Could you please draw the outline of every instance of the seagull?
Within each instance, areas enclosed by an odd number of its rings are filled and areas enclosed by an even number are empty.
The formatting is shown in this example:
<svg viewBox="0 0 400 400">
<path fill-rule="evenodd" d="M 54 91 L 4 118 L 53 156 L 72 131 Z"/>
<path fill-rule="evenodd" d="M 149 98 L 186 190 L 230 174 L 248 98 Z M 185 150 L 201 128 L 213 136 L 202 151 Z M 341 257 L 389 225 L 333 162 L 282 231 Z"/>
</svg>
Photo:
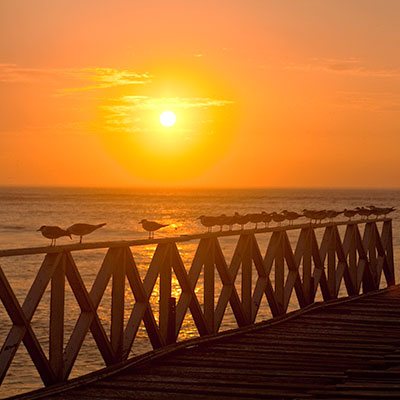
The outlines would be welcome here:
<svg viewBox="0 0 400 400">
<path fill-rule="evenodd" d="M 359 212 L 356 210 L 352 210 L 344 209 L 343 214 L 350 219 L 348 220 L 350 221 L 352 217 L 356 215 Z"/>
<path fill-rule="evenodd" d="M 95 225 L 83 223 L 77 223 L 67 228 L 67 231 L 71 234 L 75 235 L 80 236 L 80 240 L 79 243 L 82 243 L 82 237 L 85 235 L 89 234 L 107 224 L 103 223 Z"/>
<path fill-rule="evenodd" d="M 377 218 L 382 215 L 384 215 L 384 211 L 386 211 L 382 208 L 379 208 L 373 205 L 371 205 L 367 207 L 370 208 L 372 212 L 372 214 L 376 216 L 376 218 Z"/>
<path fill-rule="evenodd" d="M 199 217 L 196 219 L 200 219 L 201 224 L 206 227 L 208 228 L 208 232 L 212 232 L 212 227 L 216 225 L 217 225 L 217 218 L 212 216 L 207 216 L 203 215 Z"/>
<path fill-rule="evenodd" d="M 219 225 L 220 227 L 220 231 L 224 230 L 223 229 L 223 226 L 226 225 L 232 226 L 231 223 L 231 217 L 224 215 L 226 214 L 221 214 L 220 216 L 216 217 L 215 216 L 216 225 Z"/>
<path fill-rule="evenodd" d="M 262 222 L 264 222 L 266 228 L 268 226 L 272 219 L 271 215 L 268 213 L 264 211 L 262 211 Z"/>
<path fill-rule="evenodd" d="M 393 207 L 386 207 L 388 208 L 383 208 L 383 213 L 386 218 L 387 214 L 388 214 L 392 212 L 397 210 Z"/>
<path fill-rule="evenodd" d="M 155 231 L 161 228 L 168 226 L 168 224 L 161 224 L 157 222 L 153 221 L 148 221 L 147 219 L 143 219 L 138 223 L 141 223 L 144 230 L 148 231 L 149 233 L 149 239 L 154 238 L 154 231 Z"/>
<path fill-rule="evenodd" d="M 57 226 L 49 226 L 43 225 L 38 229 L 36 230 L 41 232 L 43 236 L 49 239 L 51 239 L 51 246 L 55 246 L 56 244 L 56 239 L 61 237 L 64 236 L 69 236 L 71 240 L 71 234 L 67 231 Z"/>
<path fill-rule="evenodd" d="M 302 215 L 297 213 L 298 212 L 292 212 L 285 210 L 284 210 L 280 213 L 284 215 L 289 222 L 289 225 L 293 225 L 293 221 L 299 218 L 300 217 L 302 217 Z"/>
<path fill-rule="evenodd" d="M 334 218 L 335 218 L 339 215 L 343 213 L 343 211 L 327 210 L 327 216 L 330 220 L 332 222 Z"/>
<path fill-rule="evenodd" d="M 378 217 L 383 215 L 385 217 L 391 212 L 395 211 L 396 209 L 393 207 L 376 207 L 372 205 L 371 205 L 367 207 L 370 209 L 371 209 L 372 214 L 374 214 L 378 219 Z"/>
<path fill-rule="evenodd" d="M 244 229 L 244 225 L 248 223 L 250 220 L 249 216 L 248 214 L 244 215 L 241 215 L 237 212 L 235 212 L 234 217 L 234 223 L 241 225 L 241 229 L 243 230 Z"/>
<path fill-rule="evenodd" d="M 316 211 L 315 210 L 303 209 L 303 213 L 304 217 L 308 218 L 309 220 L 310 218 L 310 225 L 311 225 L 313 220 L 315 216 Z"/>
<path fill-rule="evenodd" d="M 263 222 L 263 214 L 259 213 L 250 213 L 252 214 L 248 214 L 249 218 L 249 220 L 251 223 L 255 223 L 255 229 L 257 229 L 258 225 L 258 223 Z"/>
<path fill-rule="evenodd" d="M 357 213 L 361 216 L 363 216 L 367 218 L 367 220 L 372 213 L 373 215 L 373 210 L 371 209 L 366 208 L 362 207 L 356 207 Z"/>
<path fill-rule="evenodd" d="M 273 221 L 278 223 L 279 226 L 281 226 L 281 224 L 286 218 L 286 216 L 282 214 L 279 214 L 275 212 L 272 212 L 271 215 Z"/>
<path fill-rule="evenodd" d="M 316 211 L 314 217 L 317 222 L 318 219 L 319 223 L 322 223 L 322 219 L 323 221 L 326 217 L 327 219 L 327 211 L 325 210 L 319 210 L 321 211 Z"/>
</svg>

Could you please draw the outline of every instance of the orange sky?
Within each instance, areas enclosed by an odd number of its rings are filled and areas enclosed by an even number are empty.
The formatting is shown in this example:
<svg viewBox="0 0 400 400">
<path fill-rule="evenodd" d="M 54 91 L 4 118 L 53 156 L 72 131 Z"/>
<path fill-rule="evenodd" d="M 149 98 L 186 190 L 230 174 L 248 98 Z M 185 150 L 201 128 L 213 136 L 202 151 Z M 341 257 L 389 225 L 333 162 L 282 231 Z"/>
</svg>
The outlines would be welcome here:
<svg viewBox="0 0 400 400">
<path fill-rule="evenodd" d="M 1 0 L 0 5 L 0 185 L 124 186 L 281 187 L 400 187 L 400 0 L 306 0 L 186 1 L 22 0 Z M 166 109 L 174 110 L 178 122 L 171 128 L 161 127 L 159 114 Z"/>
</svg>

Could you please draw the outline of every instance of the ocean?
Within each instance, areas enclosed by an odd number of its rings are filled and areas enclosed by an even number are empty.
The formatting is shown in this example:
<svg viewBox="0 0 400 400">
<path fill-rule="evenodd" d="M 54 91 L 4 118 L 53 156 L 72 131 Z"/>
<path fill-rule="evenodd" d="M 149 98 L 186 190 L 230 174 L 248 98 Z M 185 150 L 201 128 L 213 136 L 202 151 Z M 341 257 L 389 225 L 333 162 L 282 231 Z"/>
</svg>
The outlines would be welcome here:
<svg viewBox="0 0 400 400">
<path fill-rule="evenodd" d="M 200 233 L 206 230 L 200 223 L 198 217 L 202 215 L 212 215 L 280 211 L 284 209 L 300 212 L 305 208 L 318 209 L 341 209 L 373 205 L 380 207 L 394 206 L 398 209 L 389 216 L 393 218 L 393 240 L 396 274 L 399 275 L 400 237 L 400 190 L 339 189 L 178 189 L 130 189 L 1 187 L 0 192 L 0 250 L 50 245 L 50 240 L 43 237 L 37 230 L 41 225 L 57 225 L 64 228 L 79 222 L 95 224 L 106 223 L 104 227 L 83 238 L 84 242 L 139 239 L 147 238 L 147 234 L 138 222 L 145 218 L 170 225 L 155 233 L 155 237 L 168 237 Z M 41 381 L 23 345 L 21 345 L 0 389 L 0 397 L 5 397 L 41 387 Z M 43 259 L 43 255 L 0 258 L 0 265 L 7 277 L 20 303 L 22 303 Z M 71 375 L 75 377 L 104 366 L 102 359 L 89 332 Z M 90 289 L 105 253 L 104 249 L 72 253 L 86 285 Z M 49 293 L 47 289 L 32 321 L 32 326 L 44 349 L 48 349 Z M 79 315 L 79 306 L 67 290 L 66 297 L 65 335 L 66 341 Z M 132 250 L 142 277 L 156 246 L 135 246 Z M 132 350 L 132 356 L 152 349 L 142 326 Z M 188 270 L 198 242 L 189 242 L 178 246 L 185 265 Z M 10 319 L 1 304 L 0 309 L 0 341 L 2 345 L 11 327 Z M 110 290 L 105 293 L 99 308 L 99 314 L 105 325 L 109 327 Z M 221 238 L 221 245 L 228 261 L 233 252 L 238 237 Z M 186 321 L 180 340 L 197 334 L 192 321 Z M 228 312 L 223 322 L 223 329 L 236 328 L 233 317 Z M 61 237 L 56 244 L 67 244 L 77 242 L 78 238 Z M 265 252 L 268 240 L 260 238 L 261 251 Z M 258 317 L 263 319 L 271 317 L 267 310 Z M 297 232 L 292 232 L 291 240 L 295 241 Z M 158 299 L 152 298 L 155 305 Z M 346 220 L 343 216 L 336 219 Z"/>
</svg>

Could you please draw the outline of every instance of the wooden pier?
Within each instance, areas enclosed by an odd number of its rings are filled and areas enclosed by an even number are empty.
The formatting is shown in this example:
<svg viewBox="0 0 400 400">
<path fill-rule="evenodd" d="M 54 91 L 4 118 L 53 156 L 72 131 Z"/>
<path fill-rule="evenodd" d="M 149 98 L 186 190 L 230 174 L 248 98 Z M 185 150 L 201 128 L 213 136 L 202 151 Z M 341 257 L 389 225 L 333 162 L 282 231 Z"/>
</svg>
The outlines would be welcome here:
<svg viewBox="0 0 400 400">
<path fill-rule="evenodd" d="M 309 306 L 304 309 L 270 321 L 224 334 L 220 334 L 164 349 L 125 363 L 112 370 L 106 370 L 81 379 L 74 380 L 67 385 L 42 391 L 23 398 L 28 399 L 66 400 L 81 399 L 103 400 L 126 399 L 338 399 L 400 399 L 400 286 L 342 300 L 335 300 Z"/>
<path fill-rule="evenodd" d="M 396 364 L 400 347 L 400 328 L 399 288 L 395 287 L 391 219 L 363 220 L 312 225 L 308 224 L 197 235 L 154 240 L 114 242 L 0 251 L 0 257 L 42 253 L 46 255 L 24 303 L 19 304 L 4 273 L 0 269 L 0 296 L 13 324 L 0 353 L 0 379 L 4 377 L 19 345 L 23 342 L 47 388 L 23 398 L 110 398 L 332 398 L 365 398 L 363 385 L 374 386 L 375 393 L 385 393 L 384 387 L 389 387 L 394 399 L 400 392 L 396 380 Z M 90 330 L 107 367 L 99 372 L 67 382 L 68 377 L 85 337 Z M 46 287 L 51 282 L 49 356 L 45 354 L 29 324 Z M 86 289 L 71 253 L 95 248 L 109 248 L 90 291 Z M 64 300 L 66 279 L 71 287 L 81 311 L 72 334 L 64 344 Z M 132 360 L 127 359 L 142 320 L 155 351 Z M 149 243 L 157 245 L 144 279 L 139 276 L 132 248 Z M 96 311 L 109 281 L 112 287 L 110 310 L 111 332 L 106 331 Z M 192 315 L 199 337 L 189 342 L 176 342 L 188 309 Z M 190 266 L 185 266 L 177 246 L 180 242 L 198 240 L 197 248 Z M 219 242 L 222 236 L 238 236 L 232 259 L 228 265 Z M 221 323 L 229 303 L 238 327 L 238 332 L 220 333 Z M 254 324 L 264 296 L 274 319 L 260 325 Z M 125 294 L 128 286 L 135 298 L 128 323 L 124 326 Z M 159 277 L 159 309 L 155 313 L 149 300 Z M 256 235 L 270 234 L 265 256 L 261 254 Z M 182 289 L 178 299 L 174 299 L 171 290 L 172 273 Z M 300 307 L 298 312 L 287 314 L 289 303 L 295 297 Z M 199 277 L 203 270 L 203 299 L 196 294 Z M 297 230 L 299 235 L 294 247 L 287 236 L 290 230 Z M 347 291 L 349 298 L 337 300 L 341 287 Z M 382 273 L 389 289 L 376 293 L 381 286 Z M 222 288 L 218 296 L 215 288 L 217 275 L 221 281 Z M 321 293 L 324 303 L 314 303 L 317 290 Z M 320 242 L 316 234 L 317 229 L 323 229 Z M 344 226 L 344 233 L 339 233 L 339 226 Z M 76 387 L 86 383 L 82 390 Z"/>
</svg>

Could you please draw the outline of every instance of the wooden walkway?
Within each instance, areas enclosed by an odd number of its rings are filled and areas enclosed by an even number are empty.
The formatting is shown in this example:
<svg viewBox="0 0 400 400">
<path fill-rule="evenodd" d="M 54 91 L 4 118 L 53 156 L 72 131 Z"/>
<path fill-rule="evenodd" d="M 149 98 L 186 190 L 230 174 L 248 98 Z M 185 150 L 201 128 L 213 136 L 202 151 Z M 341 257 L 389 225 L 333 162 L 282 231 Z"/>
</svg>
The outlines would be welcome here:
<svg viewBox="0 0 400 400">
<path fill-rule="evenodd" d="M 155 351 L 134 361 L 129 361 L 116 366 L 113 373 L 102 371 L 69 382 L 69 390 L 55 394 L 62 386 L 45 389 L 23 398 L 30 399 L 39 398 L 63 400 L 82 399 L 237 399 L 381 399 L 400 399 L 400 285 L 387 289 L 349 298 L 314 304 L 303 309 L 254 326 L 204 338 L 197 339 Z M 85 382 L 84 387 L 74 387 Z"/>
</svg>

